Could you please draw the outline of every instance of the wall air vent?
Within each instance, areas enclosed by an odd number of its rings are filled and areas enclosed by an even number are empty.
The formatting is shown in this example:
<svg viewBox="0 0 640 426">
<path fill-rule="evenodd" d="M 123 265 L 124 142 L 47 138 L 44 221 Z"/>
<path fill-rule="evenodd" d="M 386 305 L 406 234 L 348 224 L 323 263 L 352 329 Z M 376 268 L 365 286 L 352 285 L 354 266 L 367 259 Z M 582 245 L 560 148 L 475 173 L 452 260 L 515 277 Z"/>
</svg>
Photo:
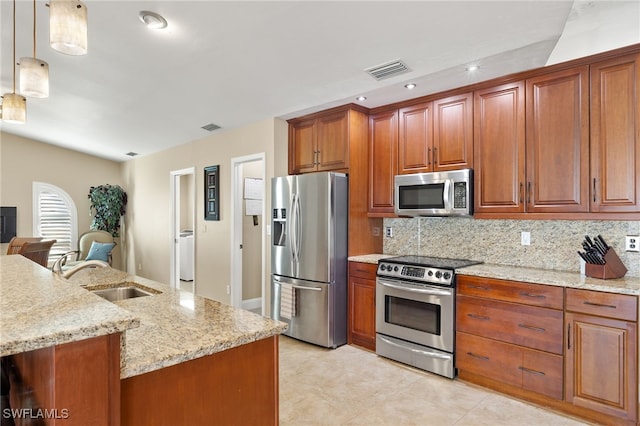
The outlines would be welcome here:
<svg viewBox="0 0 640 426">
<path fill-rule="evenodd" d="M 376 80 L 381 80 L 412 71 L 409 67 L 400 60 L 396 60 L 391 62 L 390 62 L 364 70 Z"/>
<path fill-rule="evenodd" d="M 221 127 L 215 124 L 211 123 L 204 126 L 202 126 L 202 129 L 212 132 L 216 130 L 221 128 Z"/>
</svg>

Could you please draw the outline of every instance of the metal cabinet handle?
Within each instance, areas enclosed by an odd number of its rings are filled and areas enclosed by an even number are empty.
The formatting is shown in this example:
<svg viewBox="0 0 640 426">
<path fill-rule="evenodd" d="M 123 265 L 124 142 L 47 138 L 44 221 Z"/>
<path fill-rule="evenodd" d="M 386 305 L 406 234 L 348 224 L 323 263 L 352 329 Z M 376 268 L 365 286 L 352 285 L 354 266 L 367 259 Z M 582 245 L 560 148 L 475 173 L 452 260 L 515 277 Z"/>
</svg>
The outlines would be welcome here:
<svg viewBox="0 0 640 426">
<path fill-rule="evenodd" d="M 593 306 L 599 307 L 603 307 L 615 309 L 618 307 L 614 305 L 603 304 L 586 301 L 584 301 L 583 304 Z"/>
<path fill-rule="evenodd" d="M 537 298 L 546 298 L 546 296 L 544 295 L 537 294 L 533 294 L 526 292 L 519 292 L 519 295 L 526 297 Z"/>
<path fill-rule="evenodd" d="M 472 353 L 473 352 L 467 352 L 467 355 L 471 356 L 475 358 L 487 361 L 491 358 L 484 356 Z"/>
<path fill-rule="evenodd" d="M 571 323 L 567 324 L 567 349 L 570 350 L 571 348 Z"/>
<path fill-rule="evenodd" d="M 491 290 L 490 289 L 489 287 L 482 286 L 470 285 L 466 286 L 469 288 L 470 288 L 482 290 L 487 291 Z"/>
<path fill-rule="evenodd" d="M 470 313 L 466 315 L 468 316 L 475 319 L 484 320 L 490 320 L 490 317 L 478 315 Z"/>
<path fill-rule="evenodd" d="M 532 326 L 524 324 L 518 324 L 518 327 L 523 328 L 534 331 L 539 332 L 545 332 L 546 330 L 546 329 L 539 327 Z"/>
<path fill-rule="evenodd" d="M 534 370 L 521 366 L 518 367 L 521 371 L 533 374 L 545 376 L 546 374 L 543 372 L 538 371 Z"/>
<path fill-rule="evenodd" d="M 596 202 L 596 178 L 593 178 L 593 202 Z"/>
<path fill-rule="evenodd" d="M 528 182 L 527 189 L 527 203 L 530 204 L 531 204 L 531 182 Z"/>
<path fill-rule="evenodd" d="M 434 166 L 437 166 L 438 162 L 437 151 L 437 147 L 434 147 L 433 150 L 433 158 Z"/>
<path fill-rule="evenodd" d="M 430 166 L 431 164 L 431 148 L 428 148 L 427 157 L 427 166 Z"/>
<path fill-rule="evenodd" d="M 523 201 L 523 184 L 524 183 L 520 182 L 519 187 L 519 202 L 522 203 Z"/>
</svg>

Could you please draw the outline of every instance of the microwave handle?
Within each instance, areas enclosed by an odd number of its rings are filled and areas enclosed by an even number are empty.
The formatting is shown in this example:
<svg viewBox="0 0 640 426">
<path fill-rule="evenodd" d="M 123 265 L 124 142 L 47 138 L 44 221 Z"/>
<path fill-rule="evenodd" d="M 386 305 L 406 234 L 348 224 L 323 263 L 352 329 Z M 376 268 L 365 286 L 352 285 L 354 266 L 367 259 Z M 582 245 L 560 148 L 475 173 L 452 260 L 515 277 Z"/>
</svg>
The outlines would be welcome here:
<svg viewBox="0 0 640 426">
<path fill-rule="evenodd" d="M 444 206 L 450 206 L 450 201 L 453 197 L 453 189 L 452 180 L 450 179 L 445 179 L 444 184 L 443 192 L 443 196 Z M 451 210 L 451 208 L 447 207 L 447 210 Z"/>
</svg>

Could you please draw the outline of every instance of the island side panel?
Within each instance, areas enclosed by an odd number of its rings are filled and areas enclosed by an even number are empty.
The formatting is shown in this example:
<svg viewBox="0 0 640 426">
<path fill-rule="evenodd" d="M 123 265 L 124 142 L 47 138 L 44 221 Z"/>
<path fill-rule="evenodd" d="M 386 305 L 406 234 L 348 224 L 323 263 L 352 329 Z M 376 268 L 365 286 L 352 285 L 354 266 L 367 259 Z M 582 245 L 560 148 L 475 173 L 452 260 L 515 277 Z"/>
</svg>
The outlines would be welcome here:
<svg viewBox="0 0 640 426">
<path fill-rule="evenodd" d="M 40 418 L 46 425 L 77 426 L 95 425 L 120 426 L 120 333 L 116 333 L 13 355 L 11 357 L 11 403 L 13 409 L 27 409 L 35 416 L 43 414 Z M 16 419 L 16 424 L 32 424 L 27 420 L 22 422 Z"/>
<path fill-rule="evenodd" d="M 255 425 L 277 425 L 279 420 L 278 399 L 278 335 L 151 372 L 123 379 L 121 383 L 121 421 L 123 426 L 149 424 L 232 424 Z"/>
</svg>

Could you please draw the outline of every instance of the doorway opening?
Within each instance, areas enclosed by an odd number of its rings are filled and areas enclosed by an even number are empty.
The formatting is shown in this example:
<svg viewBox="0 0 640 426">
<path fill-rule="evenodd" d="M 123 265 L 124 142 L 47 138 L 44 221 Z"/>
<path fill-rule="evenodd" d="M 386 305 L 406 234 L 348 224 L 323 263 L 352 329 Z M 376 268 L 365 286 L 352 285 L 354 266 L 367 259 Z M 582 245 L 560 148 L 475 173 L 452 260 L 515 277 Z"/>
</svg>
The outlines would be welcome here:
<svg viewBox="0 0 640 426">
<path fill-rule="evenodd" d="M 232 172 L 231 193 L 233 198 L 231 208 L 232 233 L 231 244 L 231 306 L 246 309 L 264 315 L 266 309 L 265 286 L 266 256 L 264 248 L 264 240 L 266 215 L 265 208 L 265 152 L 231 159 Z"/>
<path fill-rule="evenodd" d="M 171 172 L 171 197 L 172 201 L 171 224 L 171 250 L 170 285 L 175 288 L 196 294 L 195 273 L 195 202 L 196 198 L 195 169 L 192 167 Z"/>
</svg>

